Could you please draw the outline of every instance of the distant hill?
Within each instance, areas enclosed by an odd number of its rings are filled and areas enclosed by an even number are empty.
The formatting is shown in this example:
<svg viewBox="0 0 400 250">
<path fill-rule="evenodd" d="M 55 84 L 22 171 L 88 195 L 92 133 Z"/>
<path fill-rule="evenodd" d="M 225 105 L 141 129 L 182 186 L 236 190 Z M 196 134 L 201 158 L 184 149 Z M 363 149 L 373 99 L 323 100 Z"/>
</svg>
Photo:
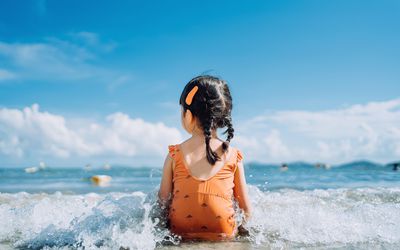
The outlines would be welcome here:
<svg viewBox="0 0 400 250">
<path fill-rule="evenodd" d="M 334 165 L 331 167 L 336 168 L 346 168 L 359 169 L 363 169 L 380 168 L 385 167 L 388 165 L 372 162 L 373 161 L 363 160 L 357 160 L 359 161 L 354 161 L 352 162 Z M 246 164 L 247 167 L 254 168 L 276 167 L 280 167 L 281 165 L 282 164 L 270 163 L 250 162 Z M 316 164 L 312 163 L 305 162 L 299 161 L 295 162 L 290 162 L 286 164 L 288 165 L 290 169 L 291 167 L 296 168 L 314 168 Z"/>
<path fill-rule="evenodd" d="M 276 168 L 281 166 L 281 164 L 271 163 L 270 163 L 251 162 L 250 162 L 246 164 L 245 165 L 251 168 L 259 168 L 272 167 Z M 314 167 L 314 164 L 309 163 L 300 161 L 296 162 L 292 162 L 286 163 L 289 167 L 298 168 L 303 168 Z"/>
<path fill-rule="evenodd" d="M 359 160 L 361 161 L 356 161 L 339 165 L 335 166 L 341 168 L 350 168 L 355 169 L 353 168 L 359 169 L 363 169 L 380 168 L 386 166 L 384 165 L 366 160 Z"/>
</svg>

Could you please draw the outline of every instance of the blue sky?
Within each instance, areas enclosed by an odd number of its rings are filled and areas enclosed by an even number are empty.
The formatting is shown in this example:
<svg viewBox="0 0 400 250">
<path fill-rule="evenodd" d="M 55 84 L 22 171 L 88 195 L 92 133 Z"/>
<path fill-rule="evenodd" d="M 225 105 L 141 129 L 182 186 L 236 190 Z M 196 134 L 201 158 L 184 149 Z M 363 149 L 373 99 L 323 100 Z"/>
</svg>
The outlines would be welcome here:
<svg viewBox="0 0 400 250">
<path fill-rule="evenodd" d="M 0 2 L 0 106 L 4 113 L 0 125 L 0 163 L 12 165 L 34 164 L 41 159 L 52 161 L 55 165 L 78 164 L 88 161 L 105 161 L 144 164 L 159 164 L 162 154 L 154 161 L 146 161 L 152 152 L 117 153 L 136 145 L 134 136 L 119 150 L 93 149 L 87 132 L 81 132 L 80 128 L 96 124 L 112 131 L 108 116 L 118 113 L 128 116 L 130 120 L 141 119 L 150 125 L 161 123 L 173 131 L 169 138 L 180 140 L 186 136 L 180 128 L 178 98 L 185 83 L 196 75 L 205 72 L 221 76 L 230 83 L 234 101 L 234 121 L 238 128 L 237 147 L 245 147 L 250 160 L 277 162 L 288 160 L 322 160 L 335 161 L 368 158 L 382 162 L 400 158 L 400 146 L 393 140 L 398 134 L 397 116 L 400 87 L 400 15 L 400 3 L 396 1 L 253 1 L 249 3 L 234 1 L 119 1 L 117 5 L 107 1 L 10 1 Z M 378 138 L 374 150 L 350 155 L 348 151 L 333 157 L 308 157 L 314 146 L 324 150 L 324 142 L 329 148 L 344 147 L 349 141 L 352 149 L 368 143 L 359 138 L 372 138 L 370 132 L 355 136 L 337 135 L 338 139 L 312 135 L 296 130 L 300 126 L 290 117 L 291 127 L 281 121 L 271 121 L 283 113 L 296 112 L 316 115 L 337 112 L 345 113 L 358 106 L 365 107 L 364 113 L 372 112 L 369 117 L 354 121 L 353 129 L 366 125 Z M 48 138 L 48 132 L 39 133 L 47 144 L 39 152 L 34 148 L 36 138 L 31 134 L 27 135 L 9 122 L 12 116 L 7 111 L 20 112 L 27 126 L 31 126 L 24 108 L 36 110 L 39 115 L 47 113 L 64 119 L 66 132 L 73 134 L 89 148 L 87 155 L 71 151 L 72 144 L 57 146 L 57 140 Z M 375 113 L 370 110 L 372 102 L 390 114 L 379 125 L 373 124 Z M 46 152 L 48 144 L 63 150 L 59 157 Z M 45 128 L 59 138 L 58 126 Z M 254 153 L 254 147 L 267 147 L 271 150 Z M 154 145 L 161 148 L 168 142 L 153 140 Z M 309 128 L 324 126 L 313 119 Z M 344 116 L 339 115 L 332 122 L 337 125 Z M 260 128 L 258 132 L 251 131 L 255 121 Z M 254 141 L 253 137 L 266 139 L 264 144 Z M 299 153 L 303 147 L 310 147 L 308 152 Z M 391 146 L 387 149 L 378 149 L 382 144 Z M 315 146 L 305 145 L 305 140 Z M 36 103 L 40 108 L 31 108 Z"/>
</svg>

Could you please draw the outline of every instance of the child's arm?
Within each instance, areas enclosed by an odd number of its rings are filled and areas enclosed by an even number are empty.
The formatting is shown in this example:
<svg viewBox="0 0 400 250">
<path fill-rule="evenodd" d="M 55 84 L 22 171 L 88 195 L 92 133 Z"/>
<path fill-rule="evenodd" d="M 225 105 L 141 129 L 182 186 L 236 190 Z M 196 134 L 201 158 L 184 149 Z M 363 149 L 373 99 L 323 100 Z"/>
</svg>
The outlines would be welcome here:
<svg viewBox="0 0 400 250">
<path fill-rule="evenodd" d="M 244 170 L 243 162 L 241 161 L 240 161 L 235 172 L 234 181 L 235 186 L 234 187 L 234 195 L 236 199 L 238 202 L 240 208 L 244 210 L 245 216 L 245 221 L 247 221 L 251 215 L 252 210 L 248 194 L 247 187 Z"/>
<path fill-rule="evenodd" d="M 173 174 L 172 171 L 173 159 L 168 154 L 167 156 L 164 163 L 162 181 L 161 179 L 160 189 L 158 193 L 159 201 L 160 201 L 162 205 L 167 205 L 168 201 L 169 201 L 172 190 L 172 184 L 173 186 L 172 179 Z"/>
</svg>

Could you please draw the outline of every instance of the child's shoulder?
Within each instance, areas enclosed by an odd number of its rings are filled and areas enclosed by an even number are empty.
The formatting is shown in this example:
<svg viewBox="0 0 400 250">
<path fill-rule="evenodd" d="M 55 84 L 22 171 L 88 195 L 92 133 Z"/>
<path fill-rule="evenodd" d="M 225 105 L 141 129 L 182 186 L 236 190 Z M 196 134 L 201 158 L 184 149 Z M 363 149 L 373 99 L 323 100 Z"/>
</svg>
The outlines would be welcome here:
<svg viewBox="0 0 400 250">
<path fill-rule="evenodd" d="M 233 158 L 237 161 L 235 162 L 239 162 L 243 160 L 243 154 L 240 149 L 237 148 L 232 146 L 229 146 L 228 151 L 227 151 L 230 155 L 231 153 L 231 158 Z"/>
<path fill-rule="evenodd" d="M 181 149 L 184 142 L 176 144 L 169 144 L 168 147 L 169 154 L 173 154 L 179 151 L 181 150 L 179 149 Z"/>
<path fill-rule="evenodd" d="M 170 153 L 171 152 L 177 150 L 179 148 L 179 144 L 172 144 L 168 145 L 168 149 Z"/>
<path fill-rule="evenodd" d="M 243 154 L 241 150 L 237 148 L 230 145 L 229 146 L 227 152 L 227 154 L 231 157 L 228 157 L 237 161 L 235 162 L 239 162 L 243 160 Z M 174 155 L 177 152 L 186 144 L 188 140 L 178 144 L 172 144 L 168 145 L 168 150 L 170 155 Z"/>
<path fill-rule="evenodd" d="M 179 155 L 180 148 L 180 144 L 171 144 L 169 145 L 168 146 L 168 157 L 169 157 L 175 161 L 175 159 L 176 161 L 178 157 L 179 159 L 180 153 Z"/>
<path fill-rule="evenodd" d="M 189 139 L 186 140 L 176 144 L 169 144 L 168 147 L 170 149 L 178 149 L 185 146 L 189 140 Z"/>
</svg>

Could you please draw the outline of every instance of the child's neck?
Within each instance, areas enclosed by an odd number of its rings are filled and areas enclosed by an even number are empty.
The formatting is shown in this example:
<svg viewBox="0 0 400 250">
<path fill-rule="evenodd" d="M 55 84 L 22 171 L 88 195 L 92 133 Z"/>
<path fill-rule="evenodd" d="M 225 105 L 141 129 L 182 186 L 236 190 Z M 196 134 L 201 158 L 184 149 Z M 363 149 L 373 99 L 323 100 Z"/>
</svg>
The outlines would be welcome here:
<svg viewBox="0 0 400 250">
<path fill-rule="evenodd" d="M 204 132 L 201 130 L 197 130 L 199 131 L 193 131 L 192 136 L 192 138 L 197 139 L 197 138 L 203 140 L 204 140 Z M 217 139 L 218 137 L 217 132 L 218 131 L 215 130 L 211 131 L 211 138 L 213 139 Z"/>
</svg>

